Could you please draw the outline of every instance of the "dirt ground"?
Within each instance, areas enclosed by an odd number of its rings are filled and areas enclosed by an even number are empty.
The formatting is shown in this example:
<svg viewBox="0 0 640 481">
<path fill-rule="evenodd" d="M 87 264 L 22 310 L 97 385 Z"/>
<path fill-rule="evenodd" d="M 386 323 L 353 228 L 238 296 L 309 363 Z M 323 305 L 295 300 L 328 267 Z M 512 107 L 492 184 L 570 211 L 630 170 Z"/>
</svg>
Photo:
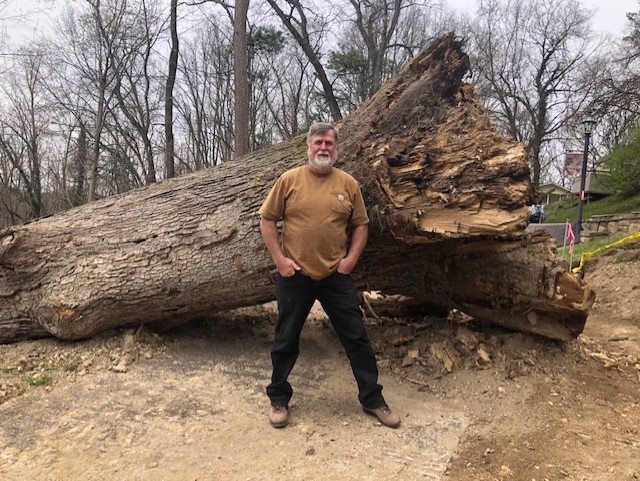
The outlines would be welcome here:
<svg viewBox="0 0 640 481">
<path fill-rule="evenodd" d="M 583 335 L 568 344 L 484 325 L 455 314 L 448 319 L 368 319 L 371 338 L 377 352 L 385 397 L 404 419 L 400 429 L 390 430 L 362 413 L 344 353 L 320 312 L 310 319 L 303 334 L 302 352 L 291 379 L 295 390 L 289 427 L 277 430 L 270 427 L 266 415 L 268 404 L 264 391 L 269 375 L 269 353 L 273 316 L 272 306 L 247 309 L 159 335 L 145 328 L 114 331 L 77 343 L 46 339 L 0 346 L 0 479 L 5 481 L 40 480 L 288 480 L 331 479 L 354 480 L 569 480 L 628 481 L 640 479 L 640 244 L 605 255 L 588 265 L 585 278 L 598 294 Z"/>
</svg>

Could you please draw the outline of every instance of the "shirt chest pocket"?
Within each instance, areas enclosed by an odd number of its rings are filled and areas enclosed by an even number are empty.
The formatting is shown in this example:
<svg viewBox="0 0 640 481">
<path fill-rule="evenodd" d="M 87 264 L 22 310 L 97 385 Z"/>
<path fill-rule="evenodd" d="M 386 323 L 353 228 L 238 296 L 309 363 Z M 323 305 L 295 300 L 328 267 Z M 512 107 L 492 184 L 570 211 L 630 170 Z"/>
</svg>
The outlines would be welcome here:
<svg viewBox="0 0 640 481">
<path fill-rule="evenodd" d="M 333 213 L 337 215 L 342 218 L 349 218 L 353 210 L 353 206 L 350 200 L 344 193 L 336 191 L 332 191 L 330 201 L 330 207 Z"/>
</svg>

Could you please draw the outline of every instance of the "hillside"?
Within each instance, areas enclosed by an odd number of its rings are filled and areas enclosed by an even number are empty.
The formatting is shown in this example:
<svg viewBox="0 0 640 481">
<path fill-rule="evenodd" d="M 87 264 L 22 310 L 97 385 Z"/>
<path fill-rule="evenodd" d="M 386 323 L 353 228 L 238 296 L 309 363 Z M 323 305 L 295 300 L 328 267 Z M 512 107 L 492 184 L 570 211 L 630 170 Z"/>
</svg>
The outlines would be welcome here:
<svg viewBox="0 0 640 481">
<path fill-rule="evenodd" d="M 593 215 L 610 214 L 622 214 L 634 212 L 640 212 L 640 194 L 630 197 L 609 196 L 597 201 L 585 202 L 583 208 L 583 219 L 587 219 Z M 567 202 L 547 205 L 545 209 L 546 223 L 563 223 L 567 220 L 574 221 L 577 219 L 577 215 L 578 207 L 576 199 Z"/>
</svg>

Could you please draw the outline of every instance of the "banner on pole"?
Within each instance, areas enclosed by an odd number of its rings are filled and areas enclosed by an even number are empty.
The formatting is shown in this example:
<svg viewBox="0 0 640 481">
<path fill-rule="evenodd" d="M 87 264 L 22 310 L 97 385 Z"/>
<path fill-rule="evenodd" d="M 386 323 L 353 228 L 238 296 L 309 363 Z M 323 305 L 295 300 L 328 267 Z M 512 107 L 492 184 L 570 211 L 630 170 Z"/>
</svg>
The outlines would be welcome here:
<svg viewBox="0 0 640 481">
<path fill-rule="evenodd" d="M 568 180 L 573 181 L 581 177 L 582 162 L 583 156 L 583 152 L 565 152 L 565 175 Z"/>
</svg>

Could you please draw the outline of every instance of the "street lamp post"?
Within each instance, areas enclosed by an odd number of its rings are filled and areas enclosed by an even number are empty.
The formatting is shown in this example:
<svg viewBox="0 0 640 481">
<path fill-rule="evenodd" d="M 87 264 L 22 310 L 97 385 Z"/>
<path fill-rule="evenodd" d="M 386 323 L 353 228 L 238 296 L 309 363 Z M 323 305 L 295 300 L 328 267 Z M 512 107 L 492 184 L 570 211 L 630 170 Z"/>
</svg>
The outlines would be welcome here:
<svg viewBox="0 0 640 481">
<path fill-rule="evenodd" d="M 580 238 L 582 227 L 583 203 L 584 205 L 585 190 L 587 167 L 589 144 L 590 137 L 597 122 L 592 117 L 587 117 L 582 121 L 584 136 L 584 146 L 582 167 L 578 208 L 578 215 L 576 229 L 576 241 L 580 243 Z"/>
</svg>

